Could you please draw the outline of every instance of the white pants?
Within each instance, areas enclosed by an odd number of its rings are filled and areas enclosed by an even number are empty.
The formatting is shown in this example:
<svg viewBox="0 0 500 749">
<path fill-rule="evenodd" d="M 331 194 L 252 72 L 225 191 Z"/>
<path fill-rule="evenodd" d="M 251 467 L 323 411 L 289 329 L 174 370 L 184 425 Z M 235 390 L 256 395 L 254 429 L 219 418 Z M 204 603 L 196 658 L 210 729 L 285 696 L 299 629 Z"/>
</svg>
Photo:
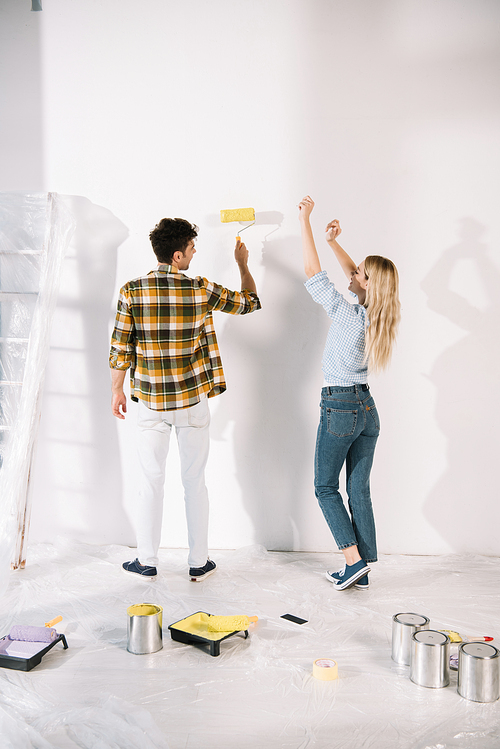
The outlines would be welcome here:
<svg viewBox="0 0 500 749">
<path fill-rule="evenodd" d="M 189 408 L 170 411 L 154 411 L 139 400 L 137 445 L 139 461 L 142 471 L 142 483 L 139 500 L 134 509 L 134 521 L 137 539 L 137 556 L 141 564 L 156 566 L 158 562 L 158 552 L 161 536 L 166 460 L 168 453 L 171 430 L 175 426 L 179 449 L 188 533 L 189 556 L 187 564 L 191 567 L 200 567 L 206 565 L 208 554 L 208 523 L 209 505 L 204 473 L 209 451 L 209 431 L 210 415 L 207 398 L 203 398 L 200 402 Z"/>
</svg>

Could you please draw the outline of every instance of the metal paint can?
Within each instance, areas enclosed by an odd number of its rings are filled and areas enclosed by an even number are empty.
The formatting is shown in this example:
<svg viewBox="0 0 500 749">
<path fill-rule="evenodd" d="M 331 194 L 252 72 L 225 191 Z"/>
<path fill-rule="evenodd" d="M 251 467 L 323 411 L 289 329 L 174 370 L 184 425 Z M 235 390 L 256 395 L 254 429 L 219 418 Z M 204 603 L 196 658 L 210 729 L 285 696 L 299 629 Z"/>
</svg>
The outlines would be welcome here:
<svg viewBox="0 0 500 749">
<path fill-rule="evenodd" d="M 142 603 L 129 606 L 127 610 L 128 617 L 127 638 L 127 650 L 134 654 L 144 654 L 156 652 L 163 648 L 162 637 L 162 607 L 154 604 L 146 603 Z"/>
<path fill-rule="evenodd" d="M 500 668 L 500 651 L 490 644 L 478 642 L 470 642 L 459 645 L 458 680 L 457 692 L 463 697 L 474 702 L 494 702 L 500 698 L 500 682 L 499 678 Z"/>
<path fill-rule="evenodd" d="M 429 618 L 425 616 L 413 613 L 400 613 L 393 616 L 392 623 L 392 659 L 397 663 L 404 665 L 410 665 L 411 639 L 414 633 L 423 629 L 428 630 L 430 622 Z"/>
<path fill-rule="evenodd" d="M 410 680 L 420 686 L 431 688 L 440 688 L 448 686 L 450 681 L 450 671 L 449 667 L 450 655 L 450 638 L 442 632 L 430 630 L 416 632 L 412 637 L 410 672 Z"/>
</svg>

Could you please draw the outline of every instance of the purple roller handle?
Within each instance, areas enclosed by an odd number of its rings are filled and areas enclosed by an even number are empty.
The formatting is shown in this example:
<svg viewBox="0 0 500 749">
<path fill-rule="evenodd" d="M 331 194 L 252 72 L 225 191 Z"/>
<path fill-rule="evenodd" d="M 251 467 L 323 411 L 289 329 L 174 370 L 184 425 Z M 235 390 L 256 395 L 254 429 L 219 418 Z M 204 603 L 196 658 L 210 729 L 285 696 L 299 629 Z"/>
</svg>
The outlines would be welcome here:
<svg viewBox="0 0 500 749">
<path fill-rule="evenodd" d="M 51 643 L 58 635 L 54 628 L 40 627 L 25 625 L 16 625 L 11 628 L 11 630 L 8 637 L 12 640 L 31 642 L 44 642 Z"/>
</svg>

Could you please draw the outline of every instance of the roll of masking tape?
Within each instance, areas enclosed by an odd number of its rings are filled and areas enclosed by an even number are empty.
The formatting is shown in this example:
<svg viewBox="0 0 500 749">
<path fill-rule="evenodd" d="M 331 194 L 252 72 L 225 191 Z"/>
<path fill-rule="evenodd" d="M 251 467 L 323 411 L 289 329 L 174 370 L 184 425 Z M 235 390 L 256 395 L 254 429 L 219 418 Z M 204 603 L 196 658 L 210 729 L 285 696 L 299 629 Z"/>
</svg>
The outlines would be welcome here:
<svg viewBox="0 0 500 749">
<path fill-rule="evenodd" d="M 313 666 L 313 676 L 320 680 L 326 680 L 328 681 L 338 679 L 338 669 L 337 664 L 334 660 L 326 658 L 322 658 L 314 661 Z"/>
</svg>

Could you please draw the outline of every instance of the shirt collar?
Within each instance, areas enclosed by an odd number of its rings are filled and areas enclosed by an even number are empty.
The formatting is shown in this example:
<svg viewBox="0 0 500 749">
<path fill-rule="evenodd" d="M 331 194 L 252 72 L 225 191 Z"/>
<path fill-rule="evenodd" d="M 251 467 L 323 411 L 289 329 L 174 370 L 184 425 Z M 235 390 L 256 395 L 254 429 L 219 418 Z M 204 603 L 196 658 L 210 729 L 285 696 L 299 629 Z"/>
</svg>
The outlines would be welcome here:
<svg viewBox="0 0 500 749">
<path fill-rule="evenodd" d="M 163 263 L 160 263 L 156 269 L 155 270 L 155 271 L 163 273 L 180 274 L 180 272 L 177 268 L 176 266 L 171 265 Z"/>
</svg>

